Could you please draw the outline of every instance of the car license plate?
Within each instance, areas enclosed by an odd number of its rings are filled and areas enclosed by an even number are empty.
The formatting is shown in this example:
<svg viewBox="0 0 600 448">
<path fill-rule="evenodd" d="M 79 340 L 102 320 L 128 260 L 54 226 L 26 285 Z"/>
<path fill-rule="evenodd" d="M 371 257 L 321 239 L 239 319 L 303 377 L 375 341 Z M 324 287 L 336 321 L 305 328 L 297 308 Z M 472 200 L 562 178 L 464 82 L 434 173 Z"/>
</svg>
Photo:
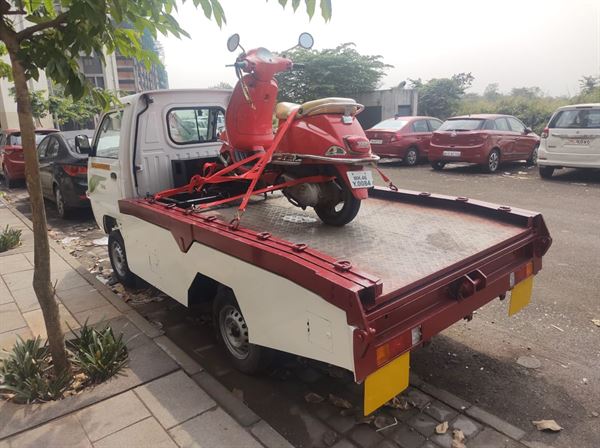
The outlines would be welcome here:
<svg viewBox="0 0 600 448">
<path fill-rule="evenodd" d="M 347 174 L 350 184 L 353 189 L 364 188 L 369 188 L 374 186 L 373 179 L 371 171 L 366 170 L 364 171 L 348 171 Z"/>
<path fill-rule="evenodd" d="M 364 400 L 363 409 L 364 415 L 368 415 L 386 403 L 408 387 L 409 383 L 409 366 L 410 352 L 405 353 L 374 372 L 367 377 L 364 384 Z"/>
<path fill-rule="evenodd" d="M 448 150 L 444 150 L 443 153 L 444 156 L 457 157 L 461 156 L 461 152 L 459 151 Z"/>
<path fill-rule="evenodd" d="M 383 140 L 381 139 L 370 139 L 370 143 L 373 144 L 382 144 L 383 142 Z"/>
<path fill-rule="evenodd" d="M 589 146 L 590 144 L 590 139 L 568 139 L 567 143 L 571 145 L 582 146 Z"/>
</svg>

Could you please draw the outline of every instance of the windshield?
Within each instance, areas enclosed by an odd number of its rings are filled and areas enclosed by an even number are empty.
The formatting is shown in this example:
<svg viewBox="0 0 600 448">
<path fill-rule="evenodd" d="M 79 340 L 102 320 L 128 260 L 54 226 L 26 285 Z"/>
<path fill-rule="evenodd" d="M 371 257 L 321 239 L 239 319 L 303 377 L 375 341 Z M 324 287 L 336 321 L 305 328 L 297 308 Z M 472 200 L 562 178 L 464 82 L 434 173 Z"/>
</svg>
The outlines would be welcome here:
<svg viewBox="0 0 600 448">
<path fill-rule="evenodd" d="M 373 129 L 380 129 L 399 130 L 405 126 L 408 122 L 407 120 L 395 119 L 388 119 L 382 121 L 374 126 L 373 125 Z"/>
<path fill-rule="evenodd" d="M 21 146 L 22 145 L 22 141 L 20 133 L 14 133 L 16 134 L 11 134 L 9 140 L 9 144 L 17 146 Z M 40 143 L 41 141 L 47 134 L 40 134 L 36 133 L 35 136 L 35 141 L 36 145 Z"/>
<path fill-rule="evenodd" d="M 469 131 L 481 129 L 485 121 L 481 119 L 451 119 L 443 123 L 438 130 L 441 131 Z"/>
<path fill-rule="evenodd" d="M 575 110 L 564 110 L 558 112 L 549 125 L 550 128 L 600 128 L 600 109 L 577 109 Z"/>
</svg>

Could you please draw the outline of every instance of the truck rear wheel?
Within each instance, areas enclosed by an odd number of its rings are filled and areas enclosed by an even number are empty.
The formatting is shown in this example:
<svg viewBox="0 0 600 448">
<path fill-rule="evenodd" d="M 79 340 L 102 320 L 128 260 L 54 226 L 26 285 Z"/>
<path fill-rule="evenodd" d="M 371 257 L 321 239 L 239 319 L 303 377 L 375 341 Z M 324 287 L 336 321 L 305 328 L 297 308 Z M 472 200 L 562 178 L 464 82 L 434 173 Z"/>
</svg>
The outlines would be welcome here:
<svg viewBox="0 0 600 448">
<path fill-rule="evenodd" d="M 249 329 L 241 312 L 233 293 L 229 288 L 221 287 L 218 292 L 213 304 L 213 320 L 216 332 L 217 338 L 224 347 L 228 357 L 236 369 L 247 374 L 254 374 L 263 371 L 269 364 L 271 359 L 272 351 L 268 348 L 256 345 L 249 342 Z"/>
<path fill-rule="evenodd" d="M 547 179 L 551 178 L 554 172 L 555 168 L 551 166 L 539 166 L 539 173 L 542 178 Z"/>
<path fill-rule="evenodd" d="M 130 271 L 127 260 L 123 238 L 118 230 L 112 230 L 109 235 L 108 244 L 108 248 L 109 256 L 114 275 L 124 286 L 135 287 L 137 282 L 137 276 Z"/>
</svg>

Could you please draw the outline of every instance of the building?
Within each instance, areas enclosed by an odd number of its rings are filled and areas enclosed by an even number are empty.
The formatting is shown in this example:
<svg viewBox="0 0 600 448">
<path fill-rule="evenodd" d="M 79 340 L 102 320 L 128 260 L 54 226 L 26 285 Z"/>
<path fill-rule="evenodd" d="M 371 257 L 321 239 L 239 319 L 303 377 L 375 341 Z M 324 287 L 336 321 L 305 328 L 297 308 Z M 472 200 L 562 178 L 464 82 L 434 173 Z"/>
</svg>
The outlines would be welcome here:
<svg viewBox="0 0 600 448">
<path fill-rule="evenodd" d="M 384 119 L 390 118 L 397 115 L 406 116 L 413 116 L 417 115 L 418 109 L 418 92 L 414 89 L 405 89 L 402 85 L 390 89 L 378 90 L 355 95 L 357 102 L 364 105 L 365 109 L 357 117 L 363 128 L 368 129 Z"/>
<path fill-rule="evenodd" d="M 152 65 L 150 69 L 146 69 L 145 65 L 134 59 L 117 54 L 116 60 L 118 76 L 119 90 L 124 93 L 129 94 L 137 93 L 142 91 L 151 90 L 156 90 L 161 88 L 159 76 L 159 72 L 156 66 Z"/>
</svg>

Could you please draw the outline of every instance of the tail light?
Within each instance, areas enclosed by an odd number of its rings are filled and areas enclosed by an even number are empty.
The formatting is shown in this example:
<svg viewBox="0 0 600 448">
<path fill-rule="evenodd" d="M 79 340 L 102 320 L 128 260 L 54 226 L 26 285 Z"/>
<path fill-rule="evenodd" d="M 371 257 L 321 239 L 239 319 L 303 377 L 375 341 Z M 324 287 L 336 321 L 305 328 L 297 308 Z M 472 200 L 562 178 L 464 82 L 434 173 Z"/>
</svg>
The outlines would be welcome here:
<svg viewBox="0 0 600 448">
<path fill-rule="evenodd" d="M 396 133 L 391 136 L 390 142 L 394 142 L 400 140 L 402 136 L 400 133 Z"/>
<path fill-rule="evenodd" d="M 6 155 L 10 155 L 16 152 L 17 152 L 18 148 L 7 146 L 4 148 L 4 152 Z"/>
<path fill-rule="evenodd" d="M 349 136 L 344 138 L 350 151 L 351 152 L 357 154 L 369 154 L 371 151 L 371 146 L 369 141 L 367 138 L 360 136 Z"/>
<path fill-rule="evenodd" d="M 547 138 L 549 135 L 549 128 L 547 127 L 546 126 L 542 132 L 540 137 L 543 139 Z"/>
<path fill-rule="evenodd" d="M 422 327 L 419 325 L 405 332 L 391 340 L 377 347 L 375 351 L 376 363 L 378 367 L 382 366 L 391 360 L 409 350 L 414 346 L 422 342 Z"/>
<path fill-rule="evenodd" d="M 87 166 L 83 165 L 63 165 L 63 170 L 70 176 L 87 175 Z"/>
</svg>

